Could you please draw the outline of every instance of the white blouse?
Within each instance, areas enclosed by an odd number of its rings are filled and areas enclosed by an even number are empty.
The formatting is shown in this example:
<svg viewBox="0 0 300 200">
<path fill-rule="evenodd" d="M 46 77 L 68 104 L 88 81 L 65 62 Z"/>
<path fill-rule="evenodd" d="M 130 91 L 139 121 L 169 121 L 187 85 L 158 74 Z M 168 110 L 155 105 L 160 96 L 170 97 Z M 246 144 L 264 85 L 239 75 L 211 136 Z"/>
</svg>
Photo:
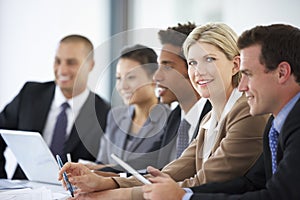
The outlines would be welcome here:
<svg viewBox="0 0 300 200">
<path fill-rule="evenodd" d="M 220 125 L 222 121 L 223 121 L 225 117 L 232 108 L 236 101 L 242 96 L 242 92 L 239 92 L 237 88 L 235 88 L 232 92 L 225 106 L 220 118 L 220 123 L 218 123 L 214 109 L 212 109 L 211 118 L 204 124 L 203 124 L 201 128 L 206 129 L 204 137 L 203 152 L 203 162 L 201 163 L 205 163 L 211 154 L 212 149 L 214 146 L 216 142 L 217 137 L 219 134 Z"/>
</svg>

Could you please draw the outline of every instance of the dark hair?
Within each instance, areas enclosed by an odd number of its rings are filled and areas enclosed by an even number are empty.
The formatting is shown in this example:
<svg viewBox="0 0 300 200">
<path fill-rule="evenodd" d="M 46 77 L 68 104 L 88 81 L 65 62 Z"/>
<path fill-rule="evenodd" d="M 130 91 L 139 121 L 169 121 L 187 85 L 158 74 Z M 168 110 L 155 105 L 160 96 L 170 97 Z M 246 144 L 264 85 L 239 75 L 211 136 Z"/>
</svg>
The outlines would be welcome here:
<svg viewBox="0 0 300 200">
<path fill-rule="evenodd" d="M 169 27 L 165 30 L 160 30 L 158 33 L 161 44 L 172 44 L 172 45 L 181 47 L 183 44 L 185 40 L 191 31 L 196 27 L 195 23 L 188 22 L 187 24 L 182 24 L 178 23 L 178 25 L 173 27 Z"/>
<path fill-rule="evenodd" d="M 94 51 L 93 53 L 94 48 L 92 42 L 86 37 L 81 35 L 73 34 L 72 35 L 68 35 L 64 37 L 60 40 L 60 43 L 69 42 L 82 42 L 86 47 L 88 58 L 89 59 L 93 59 L 94 55 Z"/>
<path fill-rule="evenodd" d="M 166 44 L 170 44 L 182 48 L 182 46 L 187 37 L 190 33 L 196 27 L 195 23 L 187 22 L 189 23 L 183 24 L 178 23 L 177 26 L 171 27 L 169 27 L 165 30 L 161 30 L 158 32 L 159 38 L 160 41 L 162 45 Z M 183 51 L 181 51 L 179 56 L 186 62 L 186 60 L 183 54 Z"/>
<path fill-rule="evenodd" d="M 280 24 L 275 24 L 267 26 L 257 26 L 253 28 L 242 33 L 238 40 L 238 45 L 239 49 L 243 49 L 255 45 L 260 45 L 261 47 L 260 63 L 266 65 L 266 71 L 271 71 L 277 68 L 279 63 L 285 61 L 289 63 L 291 67 L 291 72 L 295 77 L 297 82 L 300 84 L 300 30 L 297 28 L 290 25 Z"/>
<path fill-rule="evenodd" d="M 120 58 L 125 58 L 133 60 L 139 62 L 148 75 L 153 76 L 158 67 L 157 60 L 157 55 L 153 49 L 143 45 L 137 44 L 136 45 L 124 48 L 121 52 L 121 54 Z"/>
</svg>

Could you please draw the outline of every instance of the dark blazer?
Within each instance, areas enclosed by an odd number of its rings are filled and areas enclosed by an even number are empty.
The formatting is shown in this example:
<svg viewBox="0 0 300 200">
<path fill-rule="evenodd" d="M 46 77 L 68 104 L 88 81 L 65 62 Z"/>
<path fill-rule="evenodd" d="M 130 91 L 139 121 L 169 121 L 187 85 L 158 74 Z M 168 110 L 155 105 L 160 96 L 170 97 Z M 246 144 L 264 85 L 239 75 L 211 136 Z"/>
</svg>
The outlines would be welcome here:
<svg viewBox="0 0 300 200">
<path fill-rule="evenodd" d="M 157 159 L 161 141 L 161 137 L 163 133 L 163 128 L 166 122 L 170 112 L 169 106 L 162 104 L 157 104 L 152 108 L 146 121 L 143 126 L 136 135 L 130 136 L 129 132 L 132 125 L 132 120 L 134 113 L 134 106 L 120 106 L 112 108 L 108 115 L 106 129 L 104 137 L 101 138 L 101 147 L 98 156 L 98 161 L 99 161 L 105 164 L 117 164 L 111 157 L 112 152 L 116 155 L 136 169 L 145 169 L 149 165 L 157 167 L 158 164 Z M 122 170 L 123 168 L 114 167 L 117 169 Z M 132 143 L 127 147 L 127 142 Z"/>
<path fill-rule="evenodd" d="M 224 183 L 209 184 L 193 188 L 194 192 L 222 192 L 224 193 L 214 194 L 198 193 L 194 194 L 192 198 L 193 200 L 200 199 L 204 199 L 208 200 L 212 199 L 216 200 L 220 199 L 225 200 L 245 199 L 250 200 L 278 200 L 286 199 L 291 200 L 300 200 L 300 194 L 299 190 L 300 186 L 300 175 L 299 171 L 300 167 L 300 158 L 299 160 L 300 150 L 299 146 L 300 142 L 300 125 L 299 121 L 300 111 L 300 99 L 298 101 L 288 115 L 280 132 L 279 137 L 279 143 L 277 156 L 278 166 L 277 171 L 273 176 L 271 168 L 271 156 L 268 139 L 268 133 L 271 126 L 271 119 L 265 129 L 264 142 L 264 148 L 263 155 L 250 170 L 245 177 L 241 177 L 237 179 Z M 227 195 L 230 194 L 235 194 L 237 193 L 245 193 L 241 195 Z M 266 183 L 263 185 L 265 177 Z"/>
<path fill-rule="evenodd" d="M 164 128 L 164 133 L 162 136 L 162 141 L 160 151 L 159 159 L 159 163 L 161 163 L 161 167 L 163 167 L 167 164 L 174 160 L 170 156 L 170 153 L 176 149 L 177 139 L 177 131 L 179 127 L 181 119 L 181 109 L 179 105 L 170 113 L 167 122 Z M 193 135 L 193 139 L 195 139 L 199 131 L 200 122 L 206 114 L 210 111 L 212 107 L 210 102 L 207 100 L 199 117 L 198 123 Z"/>
<path fill-rule="evenodd" d="M 32 82 L 27 82 L 16 97 L 8 104 L 0 114 L 0 128 L 5 129 L 33 131 L 37 131 L 42 134 L 53 99 L 55 91 L 55 83 L 53 82 L 40 83 Z M 90 91 L 88 98 L 81 109 L 79 114 L 75 120 L 75 122 L 65 146 L 64 153 L 70 153 L 73 161 L 78 161 L 79 158 L 95 161 L 99 147 L 99 142 L 106 125 L 106 117 L 110 107 L 106 102 L 97 95 L 91 92 Z M 6 145 L 2 138 L 0 136 L 0 177 L 6 177 L 4 166 L 5 166 L 5 159 L 3 155 Z M 14 177 L 17 178 L 23 178 L 25 177 L 21 174 L 16 173 Z M 63 162 L 65 162 L 67 158 L 62 157 Z"/>
</svg>

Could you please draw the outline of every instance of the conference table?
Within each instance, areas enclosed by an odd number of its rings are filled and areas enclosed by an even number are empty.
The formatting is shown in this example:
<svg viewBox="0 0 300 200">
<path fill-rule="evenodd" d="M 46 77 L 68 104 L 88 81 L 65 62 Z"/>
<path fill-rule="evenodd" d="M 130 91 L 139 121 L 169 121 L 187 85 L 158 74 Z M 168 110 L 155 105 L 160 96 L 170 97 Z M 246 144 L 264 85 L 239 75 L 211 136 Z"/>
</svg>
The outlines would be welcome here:
<svg viewBox="0 0 300 200">
<path fill-rule="evenodd" d="M 64 188 L 60 185 L 43 183 L 39 182 L 35 182 L 26 180 L 16 180 L 0 179 L 0 199 L 3 200 L 63 200 L 67 199 L 71 197 L 69 192 L 64 190 Z"/>
</svg>

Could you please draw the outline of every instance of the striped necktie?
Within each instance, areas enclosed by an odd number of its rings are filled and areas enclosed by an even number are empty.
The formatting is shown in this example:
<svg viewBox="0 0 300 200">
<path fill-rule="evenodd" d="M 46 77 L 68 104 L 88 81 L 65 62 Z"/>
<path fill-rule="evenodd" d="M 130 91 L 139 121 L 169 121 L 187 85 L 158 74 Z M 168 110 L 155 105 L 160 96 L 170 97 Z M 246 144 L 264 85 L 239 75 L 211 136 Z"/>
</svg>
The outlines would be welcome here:
<svg viewBox="0 0 300 200">
<path fill-rule="evenodd" d="M 180 156 L 184 150 L 188 147 L 189 143 L 189 135 L 188 133 L 191 125 L 185 120 L 187 119 L 182 119 L 184 120 L 181 120 L 178 130 L 178 134 L 177 147 L 177 158 L 180 157 Z"/>
<path fill-rule="evenodd" d="M 50 149 L 54 156 L 55 155 L 60 155 L 62 158 L 64 151 L 63 153 L 64 148 L 64 144 L 66 139 L 67 125 L 68 121 L 67 118 L 66 109 L 69 108 L 69 104 L 66 102 L 59 107 L 61 107 L 61 111 L 57 117 L 53 135 L 52 140 L 50 147 Z"/>
</svg>

